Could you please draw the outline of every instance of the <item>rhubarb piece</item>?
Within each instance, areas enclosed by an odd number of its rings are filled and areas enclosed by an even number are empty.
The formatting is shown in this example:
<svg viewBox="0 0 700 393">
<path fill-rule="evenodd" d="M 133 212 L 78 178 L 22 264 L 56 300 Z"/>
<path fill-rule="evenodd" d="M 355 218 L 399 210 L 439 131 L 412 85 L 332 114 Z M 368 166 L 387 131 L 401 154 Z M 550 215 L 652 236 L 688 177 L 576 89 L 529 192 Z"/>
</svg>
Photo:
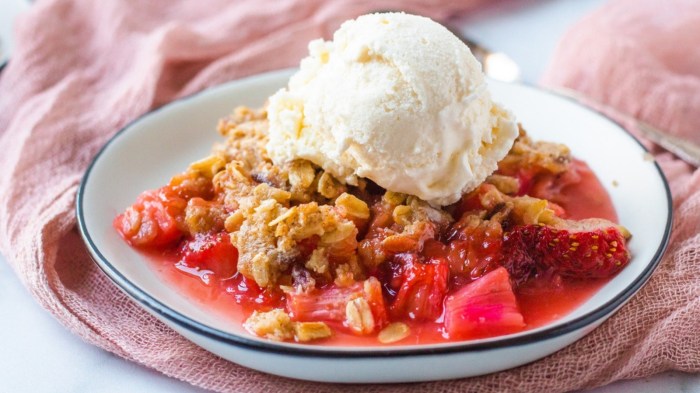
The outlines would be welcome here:
<svg viewBox="0 0 700 393">
<path fill-rule="evenodd" d="M 236 303 L 255 307 L 259 309 L 269 309 L 275 307 L 279 307 L 283 302 L 283 294 L 280 289 L 269 287 L 261 288 L 254 280 L 248 278 L 239 272 L 237 272 L 229 279 L 227 279 L 223 282 L 226 293 L 232 295 Z"/>
<path fill-rule="evenodd" d="M 166 247 L 174 244 L 184 235 L 178 226 L 178 219 L 183 216 L 187 201 L 176 194 L 171 187 L 166 186 L 159 189 L 144 192 L 137 198 L 136 202 L 123 213 L 117 216 L 113 222 L 113 225 L 121 235 L 130 245 L 138 247 Z"/>
<path fill-rule="evenodd" d="M 448 263 L 442 258 L 433 258 L 425 263 L 421 262 L 419 256 L 413 253 L 397 254 L 394 258 L 393 276 L 391 285 L 396 292 L 396 296 L 390 307 L 391 313 L 396 317 L 407 317 L 414 320 L 434 320 L 441 315 L 443 307 L 443 300 L 446 293 L 449 271 Z"/>
<path fill-rule="evenodd" d="M 233 276 L 236 272 L 238 253 L 237 249 L 231 244 L 230 237 L 226 232 L 215 234 L 208 233 L 202 234 L 197 234 L 190 240 L 184 243 L 180 251 L 181 260 L 186 266 L 209 270 L 221 278 L 228 278 Z"/>
<path fill-rule="evenodd" d="M 470 338 L 501 335 L 521 331 L 525 326 L 523 318 L 517 305 L 515 296 L 512 289 L 507 269 L 500 267 L 467 285 L 445 299 L 445 328 L 451 338 Z"/>
<path fill-rule="evenodd" d="M 387 315 L 379 281 L 372 277 L 366 280 L 347 287 L 330 286 L 322 289 L 314 289 L 310 291 L 291 290 L 286 294 L 287 304 L 287 309 L 291 318 L 296 321 L 322 321 L 341 322 L 352 331 L 362 334 L 369 334 L 384 326 L 387 322 Z"/>
<path fill-rule="evenodd" d="M 466 214 L 452 226 L 449 247 L 448 260 L 451 273 L 473 279 L 478 278 L 497 267 L 501 254 L 503 231 L 500 223 L 495 220 L 484 220 L 476 215 Z"/>
</svg>

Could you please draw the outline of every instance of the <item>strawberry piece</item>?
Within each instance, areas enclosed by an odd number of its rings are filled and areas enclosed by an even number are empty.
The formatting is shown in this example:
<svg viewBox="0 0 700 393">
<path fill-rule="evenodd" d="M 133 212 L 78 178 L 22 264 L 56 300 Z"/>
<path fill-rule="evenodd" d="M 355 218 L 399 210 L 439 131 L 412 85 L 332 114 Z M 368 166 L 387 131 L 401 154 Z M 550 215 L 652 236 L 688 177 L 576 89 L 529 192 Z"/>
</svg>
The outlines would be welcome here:
<svg viewBox="0 0 700 393">
<path fill-rule="evenodd" d="M 185 266 L 209 270 L 221 278 L 228 278 L 234 275 L 237 269 L 238 251 L 231 243 L 229 234 L 225 232 L 215 234 L 208 233 L 204 234 L 197 234 L 190 240 L 184 243 L 180 251 L 181 261 Z"/>
<path fill-rule="evenodd" d="M 537 249 L 542 256 L 541 263 L 545 266 L 553 269 L 562 276 L 577 278 L 603 278 L 612 276 L 621 270 L 630 260 L 630 254 L 627 249 L 624 235 L 617 226 L 604 220 L 592 219 L 572 222 L 577 224 L 566 228 L 541 227 Z"/>
<path fill-rule="evenodd" d="M 360 298 L 366 300 L 370 307 L 374 321 L 376 331 L 388 322 L 387 314 L 380 283 L 376 278 L 371 277 L 363 282 L 359 282 L 347 287 L 340 287 L 333 285 L 322 289 L 317 288 L 310 291 L 294 291 L 286 293 L 287 309 L 291 318 L 296 321 L 328 321 L 342 322 L 346 320 L 346 310 L 348 302 Z"/>
<path fill-rule="evenodd" d="M 521 331 L 525 326 L 523 318 L 517 305 L 515 296 L 512 289 L 507 269 L 500 267 L 461 288 L 445 300 L 445 328 L 451 338 L 471 338 L 501 335 Z"/>
<path fill-rule="evenodd" d="M 539 232 L 541 227 L 533 225 L 515 227 L 510 231 L 503 234 L 503 244 L 500 264 L 507 269 L 516 286 L 520 286 L 538 273 L 538 260 L 541 259 L 536 250 Z"/>
<path fill-rule="evenodd" d="M 541 269 L 550 269 L 562 276 L 576 278 L 603 278 L 612 276 L 621 270 L 630 260 L 630 255 L 626 247 L 624 229 L 609 221 L 602 219 L 587 219 L 579 221 L 561 220 L 554 226 L 517 226 L 504 235 L 504 251 L 501 263 L 515 277 L 516 283 L 520 284 Z"/>
<path fill-rule="evenodd" d="M 186 200 L 178 196 L 171 187 L 166 186 L 159 189 L 144 192 L 137 198 L 136 202 L 123 213 L 117 216 L 113 222 L 113 226 L 130 245 L 138 247 L 163 247 L 173 245 L 181 238 L 183 234 L 178 227 L 178 220 L 184 216 L 184 210 L 187 204 Z"/>
<path fill-rule="evenodd" d="M 395 256 L 392 264 L 393 275 L 390 285 L 396 291 L 396 297 L 390 307 L 391 313 L 396 317 L 407 317 L 414 320 L 434 320 L 442 314 L 443 300 L 447 290 L 449 268 L 445 259 L 441 258 L 430 259 L 427 263 L 421 263 L 418 255 L 413 253 L 403 253 Z"/>
</svg>

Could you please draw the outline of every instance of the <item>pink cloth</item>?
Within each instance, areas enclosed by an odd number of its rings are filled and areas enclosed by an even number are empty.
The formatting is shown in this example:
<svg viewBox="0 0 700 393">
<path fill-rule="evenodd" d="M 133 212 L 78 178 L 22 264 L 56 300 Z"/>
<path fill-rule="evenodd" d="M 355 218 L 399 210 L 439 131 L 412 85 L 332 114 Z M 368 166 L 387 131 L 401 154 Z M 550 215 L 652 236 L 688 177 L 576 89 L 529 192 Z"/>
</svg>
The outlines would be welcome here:
<svg viewBox="0 0 700 393">
<path fill-rule="evenodd" d="M 697 326 L 700 304 L 699 240 L 700 220 L 700 174 L 664 152 L 657 155 L 672 183 L 676 216 L 671 247 L 650 283 L 634 299 L 604 325 L 574 345 L 536 363 L 505 372 L 472 379 L 408 385 L 366 386 L 338 386 L 308 383 L 266 375 L 227 362 L 191 344 L 133 304 L 92 263 L 75 228 L 74 201 L 79 180 L 96 151 L 125 123 L 154 107 L 212 85 L 245 75 L 297 64 L 309 39 L 330 34 L 343 20 L 371 10 L 400 8 L 441 18 L 474 7 L 480 0 L 463 1 L 308 1 L 296 0 L 260 1 L 151 1 L 145 2 L 48 0 L 39 2 L 17 24 L 18 49 L 0 78 L 0 248 L 32 295 L 64 325 L 87 341 L 118 355 L 193 384 L 217 391 L 396 391 L 563 391 L 596 386 L 620 379 L 640 377 L 668 369 L 700 372 L 700 335 Z M 568 85 L 680 135 L 696 138 L 700 111 L 700 32 L 700 4 L 692 0 L 668 2 L 617 0 L 584 20 L 563 39 L 545 80 L 548 85 Z"/>
</svg>

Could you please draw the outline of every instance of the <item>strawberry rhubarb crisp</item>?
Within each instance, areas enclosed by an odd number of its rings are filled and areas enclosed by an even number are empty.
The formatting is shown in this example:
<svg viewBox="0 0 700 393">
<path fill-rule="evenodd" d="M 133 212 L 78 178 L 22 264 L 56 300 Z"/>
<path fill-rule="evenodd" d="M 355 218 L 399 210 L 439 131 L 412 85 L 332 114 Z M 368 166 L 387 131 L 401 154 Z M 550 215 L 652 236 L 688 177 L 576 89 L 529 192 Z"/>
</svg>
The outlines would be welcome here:
<svg viewBox="0 0 700 393">
<path fill-rule="evenodd" d="M 129 244 L 142 249 L 161 250 L 174 268 L 230 295 L 247 315 L 245 326 L 253 334 L 275 340 L 306 341 L 327 338 L 337 333 L 373 336 L 383 344 L 402 339 L 426 326 L 448 341 L 508 334 L 536 326 L 548 306 L 547 300 L 532 308 L 532 321 L 520 306 L 520 295 L 532 303 L 534 294 L 567 297 L 567 287 L 577 288 L 589 281 L 594 284 L 617 273 L 631 258 L 624 244 L 630 233 L 616 223 L 609 197 L 585 163 L 572 159 L 567 146 L 531 140 L 522 129 L 510 152 L 500 163 L 497 171 L 456 203 L 436 208 L 416 197 L 389 191 L 361 178 L 356 186 L 345 185 L 310 161 L 296 160 L 285 166 L 274 165 L 266 153 L 268 123 L 265 112 L 239 107 L 233 115 L 221 121 L 218 128 L 227 141 L 214 149 L 212 155 L 193 164 L 164 187 L 143 193 L 134 204 L 116 218 L 113 224 Z M 584 218 L 590 214 L 609 218 Z"/>
<path fill-rule="evenodd" d="M 442 26 L 425 18 L 404 14 L 369 14 L 343 24 L 331 41 L 313 40 L 297 74 L 259 110 L 241 107 L 218 124 L 225 142 L 215 147 L 210 156 L 189 166 L 162 188 L 142 193 L 133 205 L 114 219 L 115 228 L 131 246 L 163 256 L 166 265 L 193 283 L 211 289 L 206 299 L 231 299 L 224 311 L 235 316 L 251 334 L 268 339 L 331 343 L 419 343 L 480 338 L 513 333 L 543 325 L 570 312 L 631 260 L 625 243 L 631 234 L 616 223 L 616 215 L 606 191 L 584 162 L 574 159 L 565 145 L 531 140 L 510 112 L 492 100 L 481 67 L 466 46 Z"/>
</svg>

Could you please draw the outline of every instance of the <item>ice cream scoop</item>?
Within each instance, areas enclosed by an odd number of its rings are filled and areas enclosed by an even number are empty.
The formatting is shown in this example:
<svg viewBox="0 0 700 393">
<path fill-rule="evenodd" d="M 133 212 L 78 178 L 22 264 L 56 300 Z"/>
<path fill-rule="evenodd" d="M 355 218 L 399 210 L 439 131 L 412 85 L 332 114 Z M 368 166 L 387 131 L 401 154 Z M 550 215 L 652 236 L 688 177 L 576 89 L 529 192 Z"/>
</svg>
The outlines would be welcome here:
<svg viewBox="0 0 700 393">
<path fill-rule="evenodd" d="M 280 164 L 301 158 L 315 163 L 342 181 L 352 185 L 361 177 L 370 179 L 387 190 L 414 195 L 435 205 L 445 205 L 457 201 L 462 194 L 473 189 L 497 168 L 497 162 L 506 155 L 517 135 L 517 127 L 510 113 L 492 101 L 480 65 L 465 45 L 443 26 L 427 18 L 403 13 L 368 14 L 346 22 L 334 34 L 332 41 L 314 40 L 309 45 L 309 56 L 302 60 L 299 71 L 290 78 L 288 87 L 279 91 L 270 98 L 268 107 L 269 133 L 268 153 L 275 163 Z"/>
</svg>

